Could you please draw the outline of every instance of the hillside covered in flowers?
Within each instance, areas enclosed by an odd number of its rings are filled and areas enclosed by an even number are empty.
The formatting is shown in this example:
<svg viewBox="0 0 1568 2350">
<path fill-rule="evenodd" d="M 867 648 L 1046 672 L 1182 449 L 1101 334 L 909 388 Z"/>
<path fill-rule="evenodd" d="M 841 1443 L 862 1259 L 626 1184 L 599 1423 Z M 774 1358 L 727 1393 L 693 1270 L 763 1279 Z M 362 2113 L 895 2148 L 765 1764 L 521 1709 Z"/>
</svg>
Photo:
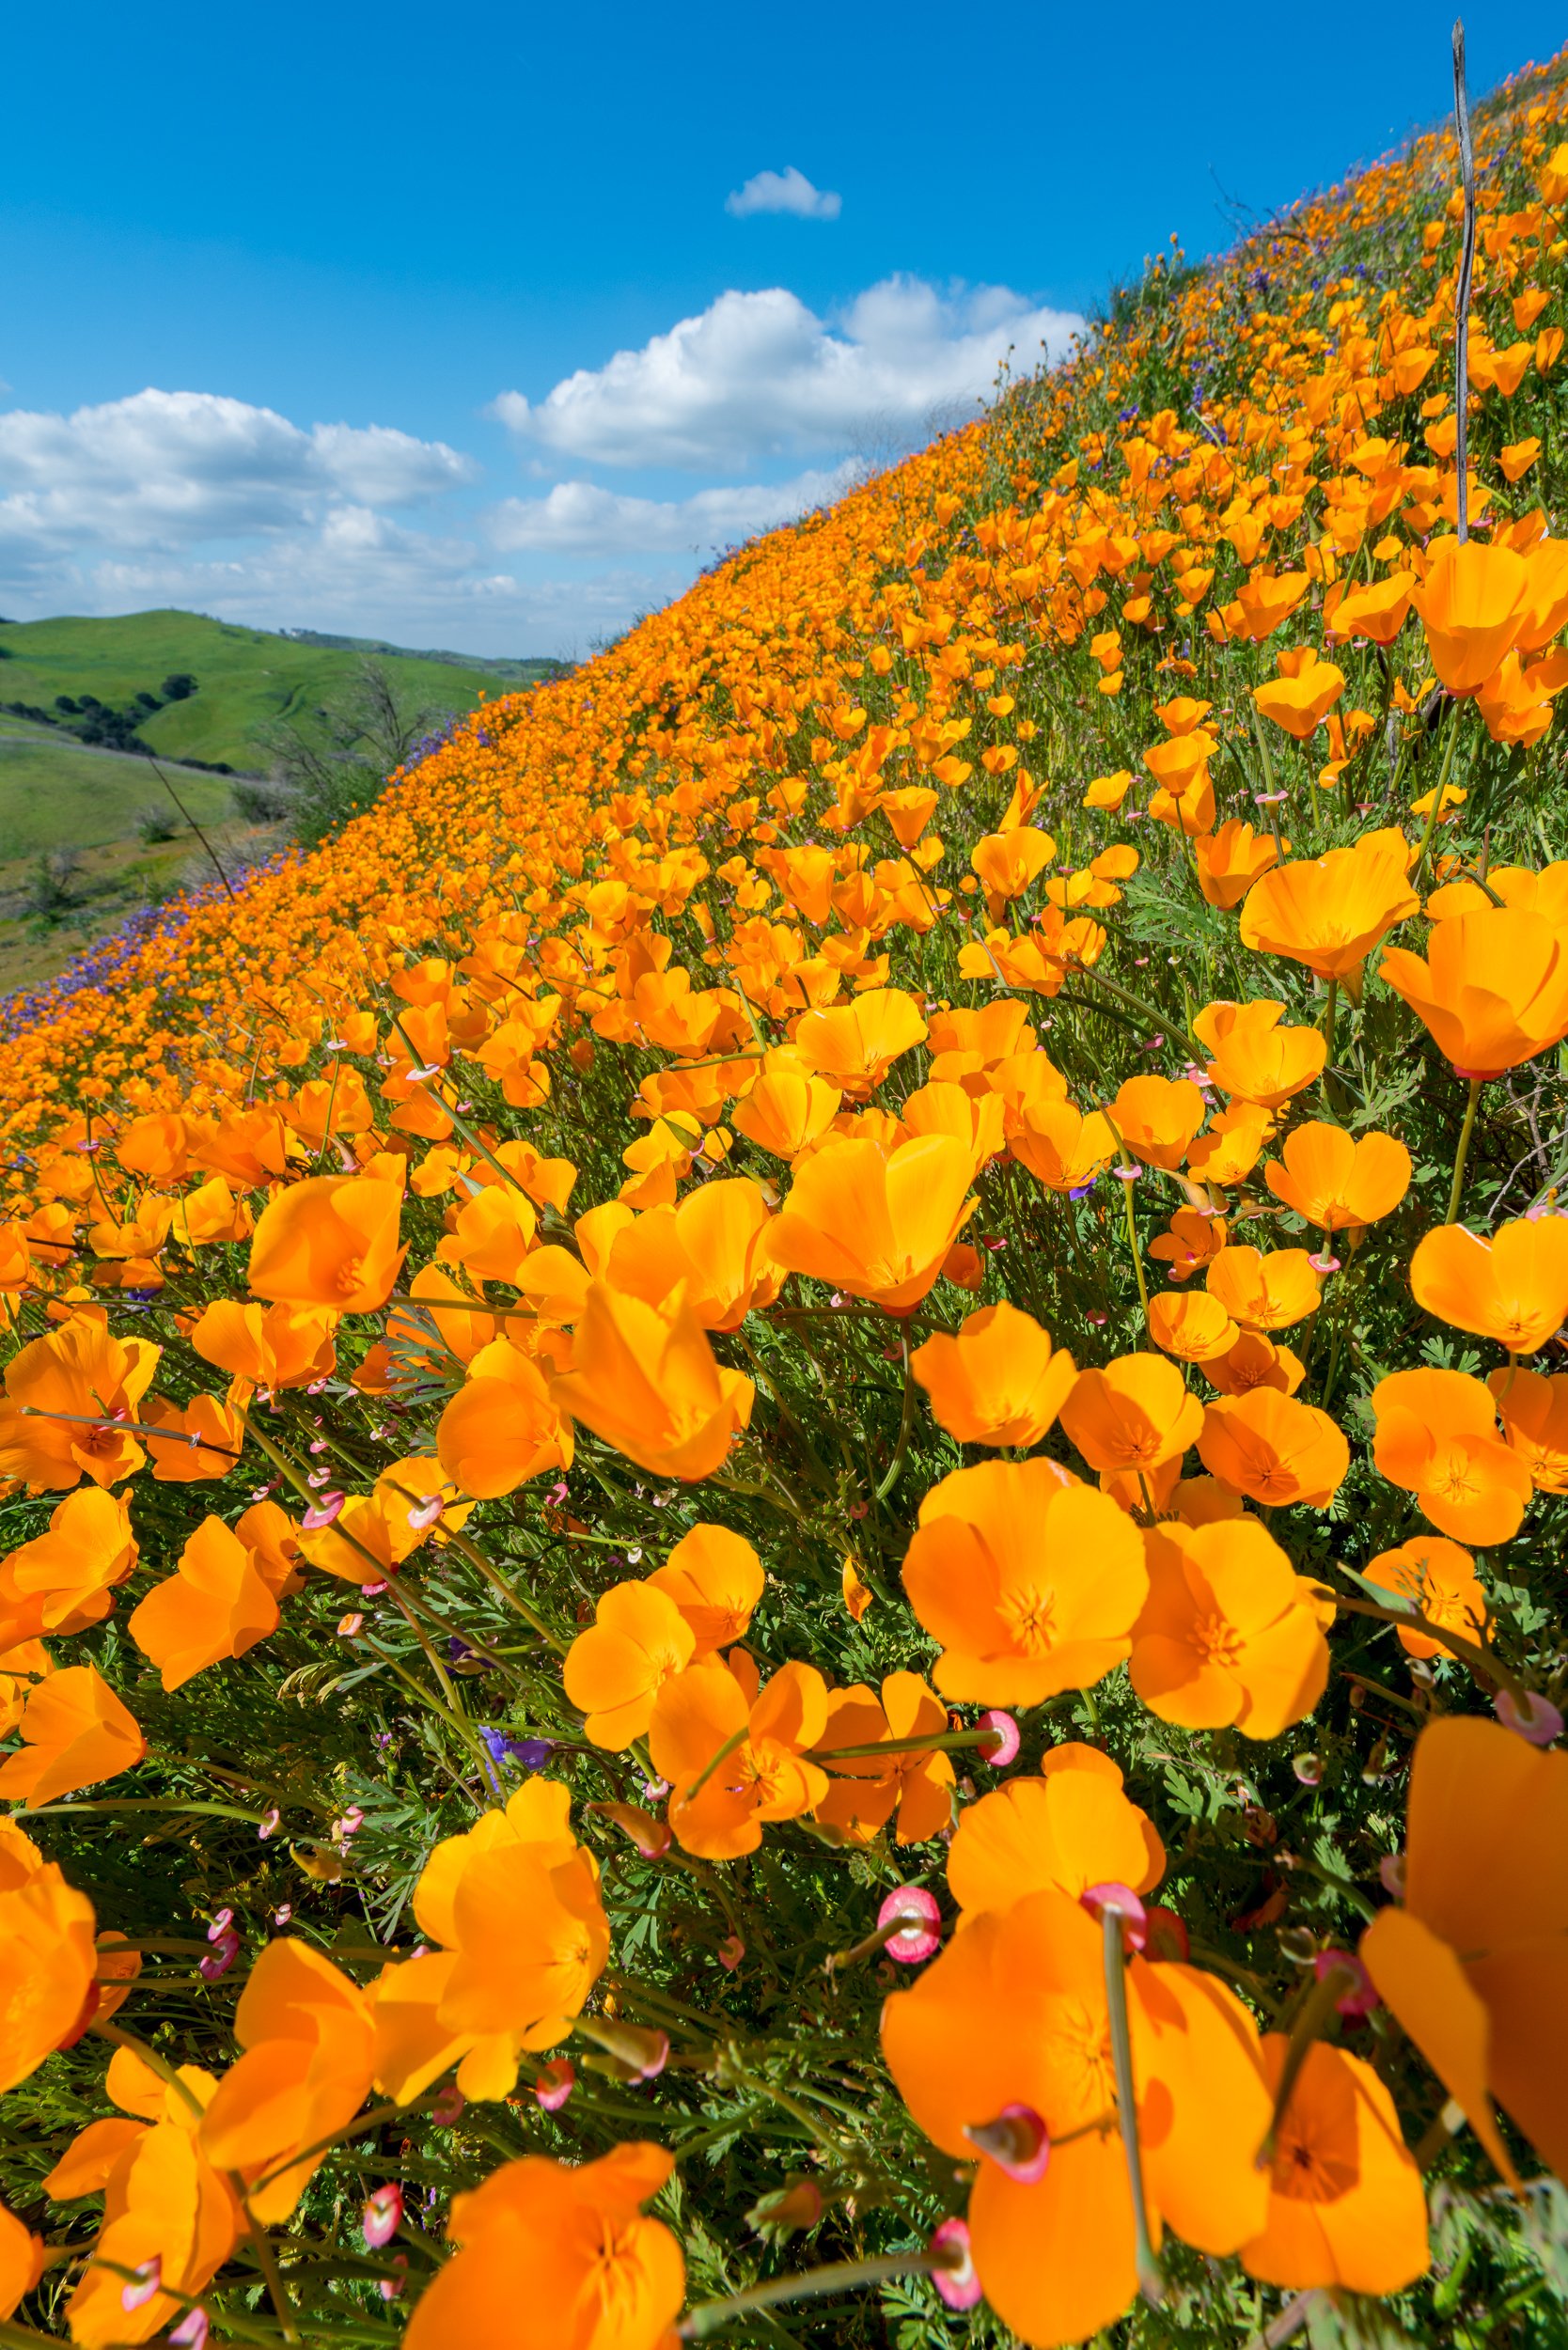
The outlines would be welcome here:
<svg viewBox="0 0 1568 2350">
<path fill-rule="evenodd" d="M 1557 698 L 1568 684 L 1568 58 L 1476 107 L 1472 198 L 1449 131 L 1301 205 L 1211 270 L 1158 261 L 1061 369 L 1015 385 L 981 421 L 735 556 L 576 674 L 467 720 L 328 845 L 165 910 L 0 1018 L 0 2341 L 655 2350 L 711 2337 L 753 2345 L 1568 2343 L 1568 840 Z"/>
</svg>

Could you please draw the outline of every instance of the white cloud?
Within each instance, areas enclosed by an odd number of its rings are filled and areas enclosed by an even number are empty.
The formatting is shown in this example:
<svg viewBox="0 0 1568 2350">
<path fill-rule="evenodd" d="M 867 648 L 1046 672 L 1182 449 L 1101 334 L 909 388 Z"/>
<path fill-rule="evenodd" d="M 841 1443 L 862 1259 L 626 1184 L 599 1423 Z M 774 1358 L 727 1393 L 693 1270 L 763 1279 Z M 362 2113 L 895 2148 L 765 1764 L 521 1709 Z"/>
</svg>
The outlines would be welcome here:
<svg viewBox="0 0 1568 2350">
<path fill-rule="evenodd" d="M 475 478 L 474 462 L 442 443 L 421 441 L 390 428 L 319 424 L 306 432 L 274 411 L 211 393 L 147 391 L 65 415 L 13 409 L 0 420 L 0 537 L 59 544 L 87 540 L 121 545 L 175 544 L 290 527 L 316 520 L 342 499 L 395 508 L 421 504 Z"/>
<path fill-rule="evenodd" d="M 782 174 L 770 170 L 760 171 L 727 197 L 725 210 L 737 219 L 760 214 L 788 214 L 806 219 L 831 220 L 839 217 L 842 197 L 837 193 L 818 190 L 792 164 Z"/>
<path fill-rule="evenodd" d="M 542 499 L 504 501 L 488 519 L 492 542 L 503 551 L 529 549 L 574 556 L 617 556 L 662 552 L 704 554 L 779 525 L 842 493 L 854 471 L 841 466 L 832 471 L 805 473 L 783 484 L 713 488 L 673 502 L 619 494 L 580 478 L 558 484 Z"/>
<path fill-rule="evenodd" d="M 668 465 L 732 470 L 763 458 L 802 451 L 843 452 L 873 439 L 881 447 L 921 435 L 933 412 L 977 409 L 1011 348 L 1026 372 L 1045 353 L 1058 358 L 1083 322 L 1077 315 L 1037 306 L 1005 288 L 966 289 L 946 295 L 923 280 L 900 274 L 869 289 L 831 328 L 788 290 L 723 293 L 701 316 L 685 319 L 638 350 L 619 352 L 600 369 L 575 371 L 536 405 L 515 391 L 501 394 L 491 411 L 515 431 L 575 462 L 614 465 Z"/>
</svg>

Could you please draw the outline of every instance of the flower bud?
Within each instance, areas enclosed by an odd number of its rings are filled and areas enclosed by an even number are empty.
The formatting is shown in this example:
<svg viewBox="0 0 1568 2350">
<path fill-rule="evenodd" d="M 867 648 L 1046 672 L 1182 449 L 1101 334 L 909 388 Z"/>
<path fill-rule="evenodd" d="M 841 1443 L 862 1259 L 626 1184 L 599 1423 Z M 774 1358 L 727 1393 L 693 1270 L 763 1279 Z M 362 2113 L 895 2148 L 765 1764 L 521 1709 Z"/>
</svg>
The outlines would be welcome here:
<svg viewBox="0 0 1568 2350">
<path fill-rule="evenodd" d="M 1126 1950 L 1142 1951 L 1147 1939 L 1148 1928 L 1147 1913 L 1141 1901 L 1125 1884 L 1107 1882 L 1088 1888 L 1079 1897 L 1080 1904 L 1098 1920 L 1103 1920 L 1107 1912 L 1114 1910 L 1121 1919 L 1123 1947 Z"/>
<path fill-rule="evenodd" d="M 982 2297 L 982 2287 L 971 2257 L 969 2230 L 964 2220 L 955 2217 L 942 2221 L 933 2233 L 927 2249 L 933 2259 L 932 2280 L 939 2296 L 949 2308 L 959 2311 L 975 2307 Z"/>
<path fill-rule="evenodd" d="M 999 1769 L 1009 1764 L 1016 1758 L 1021 1747 L 1021 1733 L 1015 1718 L 1010 1713 L 990 1708 L 980 1715 L 977 1728 L 994 1733 L 992 1741 L 977 1748 L 979 1759 L 992 1769 Z"/>
<path fill-rule="evenodd" d="M 1526 1691 L 1518 1699 L 1509 1687 L 1498 1688 L 1493 1708 L 1503 1726 L 1523 1737 L 1531 1745 L 1544 1747 L 1552 1745 L 1564 1730 L 1564 1717 L 1560 1710 L 1537 1692 Z"/>
<path fill-rule="evenodd" d="M 1365 1967 L 1357 1955 L 1342 1949 L 1331 1948 L 1316 1953 L 1313 1968 L 1318 1982 L 1326 1983 L 1332 1978 L 1338 1979 L 1341 1986 L 1334 1999 L 1335 2009 L 1342 2016 L 1360 2020 L 1383 2003 Z"/>
<path fill-rule="evenodd" d="M 364 2205 L 362 2217 L 362 2232 L 367 2248 L 379 2250 L 392 2241 L 401 2221 L 403 2210 L 403 2199 L 400 2186 L 395 2182 L 387 2182 L 374 2189 Z"/>
<path fill-rule="evenodd" d="M 994 2121 L 964 2127 L 963 2135 L 1010 2177 L 1022 2184 L 1036 2184 L 1043 2177 L 1050 2159 L 1050 2137 L 1043 2121 L 1035 2108 L 1014 2102 L 1004 2107 Z"/>
<path fill-rule="evenodd" d="M 534 2082 L 534 2093 L 541 2109 L 555 2113 L 563 2107 L 572 2093 L 576 2081 L 575 2068 L 569 2059 L 562 2058 L 550 2060 L 541 2070 Z"/>
<path fill-rule="evenodd" d="M 892 1934 L 886 1944 L 886 1956 L 903 1964 L 917 1964 L 932 1956 L 940 1945 L 940 1909 L 933 1896 L 922 1888 L 907 1887 L 894 1889 L 884 1901 L 878 1912 L 878 1930 L 884 1931 L 902 1918 L 908 1921 L 902 1929 Z"/>
</svg>

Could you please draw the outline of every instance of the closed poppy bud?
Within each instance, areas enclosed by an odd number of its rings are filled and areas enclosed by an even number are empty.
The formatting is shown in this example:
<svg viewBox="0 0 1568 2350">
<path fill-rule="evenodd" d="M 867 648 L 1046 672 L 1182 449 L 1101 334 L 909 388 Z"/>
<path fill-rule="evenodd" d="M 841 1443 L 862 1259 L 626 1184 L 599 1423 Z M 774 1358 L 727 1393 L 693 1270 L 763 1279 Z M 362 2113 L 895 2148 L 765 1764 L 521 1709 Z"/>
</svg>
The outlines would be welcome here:
<svg viewBox="0 0 1568 2350">
<path fill-rule="evenodd" d="M 1568 1315 L 1568 1218 L 1546 1216 L 1501 1225 L 1487 1241 L 1452 1223 L 1425 1233 L 1410 1263 L 1412 1292 L 1423 1309 L 1450 1325 L 1487 1338 L 1515 1355 L 1533 1353 L 1558 1331 Z"/>
<path fill-rule="evenodd" d="M 250 1251 L 249 1284 L 256 1296 L 300 1307 L 323 1307 L 345 1312 L 369 1312 L 387 1302 L 406 1251 L 397 1246 L 402 1196 L 398 1184 L 368 1177 L 316 1177 L 288 1186 L 270 1202 L 258 1222 Z"/>
<path fill-rule="evenodd" d="M 1081 1372 L 1063 1406 L 1060 1418 L 1065 1434 L 1090 1465 L 1104 1475 L 1151 1471 L 1181 1457 L 1196 1440 L 1202 1423 L 1203 1406 L 1188 1390 L 1174 1365 L 1156 1355 L 1135 1354 L 1119 1357 L 1106 1367 Z"/>
<path fill-rule="evenodd" d="M 1032 1447 L 1047 1432 L 1077 1373 L 1073 1355 L 1052 1346 L 1050 1335 L 1028 1315 L 1005 1302 L 967 1316 L 956 1337 L 937 1332 L 911 1355 L 911 1373 L 928 1392 L 936 1423 L 961 1442 Z"/>
<path fill-rule="evenodd" d="M 1270 1385 L 1257 1385 L 1237 1395 L 1224 1396 L 1206 1407 L 1197 1447 L 1206 1468 L 1224 1484 L 1266 1507 L 1298 1504 L 1325 1509 L 1349 1470 L 1348 1441 L 1330 1417 L 1317 1407 L 1306 1405 Z"/>
</svg>

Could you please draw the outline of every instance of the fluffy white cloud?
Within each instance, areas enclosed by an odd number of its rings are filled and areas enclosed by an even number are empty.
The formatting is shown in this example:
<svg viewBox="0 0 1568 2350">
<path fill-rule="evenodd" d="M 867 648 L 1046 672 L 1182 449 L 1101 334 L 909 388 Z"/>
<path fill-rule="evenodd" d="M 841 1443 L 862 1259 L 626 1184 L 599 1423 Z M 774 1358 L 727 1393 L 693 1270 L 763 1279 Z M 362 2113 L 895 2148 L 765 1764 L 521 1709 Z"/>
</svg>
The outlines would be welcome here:
<svg viewBox="0 0 1568 2350">
<path fill-rule="evenodd" d="M 727 197 L 725 210 L 737 219 L 760 214 L 787 214 L 806 219 L 831 220 L 839 217 L 842 197 L 837 193 L 818 190 L 792 164 L 781 174 L 768 169 L 758 173 Z"/>
<path fill-rule="evenodd" d="M 971 289 L 946 295 L 924 281 L 901 274 L 863 292 L 833 328 L 787 290 L 724 293 L 699 317 L 683 320 L 636 351 L 619 352 L 602 369 L 578 369 L 535 404 L 514 391 L 501 394 L 492 412 L 517 432 L 578 462 L 732 470 L 764 458 L 803 451 L 887 450 L 923 437 L 933 417 L 977 409 L 1011 351 L 1023 371 L 1062 353 L 1084 321 L 1075 314 L 1036 306 L 1004 288 Z"/>
<path fill-rule="evenodd" d="M 424 442 L 390 428 L 320 424 L 306 431 L 274 411 L 215 394 L 149 389 L 123 400 L 60 415 L 14 410 L 0 415 L 0 538 L 57 544 L 88 540 L 114 545 L 178 544 L 291 527 L 316 520 L 337 500 L 398 508 L 423 503 L 475 478 L 473 462 L 441 442 Z"/>
<path fill-rule="evenodd" d="M 841 466 L 832 471 L 806 473 L 784 484 L 710 488 L 682 500 L 664 501 L 622 494 L 581 479 L 557 484 L 545 498 L 505 500 L 488 519 L 491 540 L 501 551 L 534 550 L 573 556 L 606 556 L 663 552 L 703 555 L 790 520 L 841 493 L 855 469 Z"/>
</svg>

